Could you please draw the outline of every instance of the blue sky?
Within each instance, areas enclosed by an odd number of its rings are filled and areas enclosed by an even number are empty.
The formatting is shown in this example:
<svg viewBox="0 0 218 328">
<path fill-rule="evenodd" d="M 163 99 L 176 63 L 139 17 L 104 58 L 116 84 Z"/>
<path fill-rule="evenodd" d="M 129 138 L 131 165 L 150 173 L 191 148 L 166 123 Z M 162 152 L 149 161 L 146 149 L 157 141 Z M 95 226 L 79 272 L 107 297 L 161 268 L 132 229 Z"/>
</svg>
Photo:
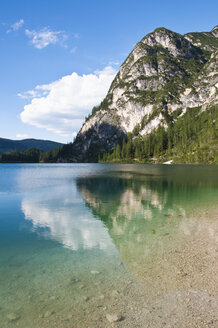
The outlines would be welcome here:
<svg viewBox="0 0 218 328">
<path fill-rule="evenodd" d="M 0 94 L 0 137 L 15 139 L 29 137 L 55 140 L 63 142 L 71 141 L 93 106 L 99 103 L 106 93 L 113 78 L 122 63 L 137 42 L 148 33 L 158 27 L 162 26 L 182 34 L 192 31 L 209 31 L 217 24 L 218 0 L 149 1 L 109 0 L 79 0 L 0 0 Z"/>
</svg>

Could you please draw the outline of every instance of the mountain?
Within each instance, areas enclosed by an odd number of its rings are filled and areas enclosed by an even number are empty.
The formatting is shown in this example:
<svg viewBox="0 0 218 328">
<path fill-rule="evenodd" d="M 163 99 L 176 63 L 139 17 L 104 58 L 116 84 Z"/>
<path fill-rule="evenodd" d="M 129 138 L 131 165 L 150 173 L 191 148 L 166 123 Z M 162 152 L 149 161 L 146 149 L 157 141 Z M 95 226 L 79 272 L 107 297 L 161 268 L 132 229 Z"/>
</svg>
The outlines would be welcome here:
<svg viewBox="0 0 218 328">
<path fill-rule="evenodd" d="M 217 136 L 215 132 L 217 128 L 217 114 L 218 98 L 217 94 L 218 80 L 218 38 L 218 25 L 211 32 L 191 33 L 182 35 L 161 27 L 146 35 L 135 47 L 121 66 L 105 98 L 99 106 L 93 108 L 91 115 L 85 121 L 74 142 L 65 156 L 60 153 L 57 161 L 84 162 L 94 162 L 105 153 L 110 155 L 116 147 L 129 142 L 130 147 L 129 158 L 134 159 L 135 155 L 136 140 L 139 140 L 140 148 L 146 148 L 148 143 L 147 137 L 150 136 L 149 141 L 153 148 L 144 153 L 142 161 L 147 161 L 149 157 L 156 157 L 159 162 L 171 156 L 179 161 L 189 162 L 195 153 L 196 161 L 214 162 L 217 152 Z M 190 153 L 188 159 L 183 159 L 186 152 Z M 161 137 L 161 145 L 155 148 L 155 144 L 159 143 Z M 118 158 L 127 158 L 119 154 Z M 209 151 L 211 160 L 206 155 Z M 110 156 L 104 158 L 111 160 Z M 173 137 L 169 136 L 172 131 Z"/>
<path fill-rule="evenodd" d="M 189 111 L 194 109 L 189 117 L 196 122 L 204 112 L 213 108 L 217 108 L 218 99 L 217 95 L 218 79 L 217 69 L 218 53 L 218 25 L 211 32 L 191 33 L 183 35 L 176 33 L 164 28 L 159 28 L 145 36 L 135 47 L 121 66 L 105 98 L 99 106 L 93 108 L 92 114 L 87 118 L 77 136 L 66 158 L 59 158 L 59 160 L 77 161 L 82 162 L 97 161 L 98 154 L 111 153 L 117 144 L 121 144 L 123 139 L 130 133 L 135 137 L 145 137 L 162 127 L 166 132 Z M 204 135 L 203 126 L 200 126 L 198 134 Z M 215 139 L 213 134 L 210 139 Z M 217 115 L 217 111 L 212 115 Z"/>
<path fill-rule="evenodd" d="M 43 151 L 47 151 L 62 146 L 62 144 L 60 143 L 47 140 L 34 139 L 14 140 L 2 138 L 0 138 L 0 154 L 7 153 L 11 152 L 15 150 L 20 151 L 24 151 L 30 148 L 35 148 Z"/>
</svg>

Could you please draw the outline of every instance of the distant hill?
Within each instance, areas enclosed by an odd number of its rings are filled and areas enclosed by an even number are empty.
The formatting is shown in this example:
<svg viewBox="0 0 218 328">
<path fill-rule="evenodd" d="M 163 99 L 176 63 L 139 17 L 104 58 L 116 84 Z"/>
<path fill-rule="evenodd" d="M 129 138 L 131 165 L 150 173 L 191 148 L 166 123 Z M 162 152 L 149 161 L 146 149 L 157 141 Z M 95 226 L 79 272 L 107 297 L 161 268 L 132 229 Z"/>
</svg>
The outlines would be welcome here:
<svg viewBox="0 0 218 328">
<path fill-rule="evenodd" d="M 2 138 L 0 138 L 0 154 L 11 152 L 15 150 L 22 151 L 24 151 L 30 148 L 35 148 L 44 151 L 48 151 L 52 149 L 58 148 L 64 144 L 47 140 L 33 139 L 14 140 Z"/>
</svg>

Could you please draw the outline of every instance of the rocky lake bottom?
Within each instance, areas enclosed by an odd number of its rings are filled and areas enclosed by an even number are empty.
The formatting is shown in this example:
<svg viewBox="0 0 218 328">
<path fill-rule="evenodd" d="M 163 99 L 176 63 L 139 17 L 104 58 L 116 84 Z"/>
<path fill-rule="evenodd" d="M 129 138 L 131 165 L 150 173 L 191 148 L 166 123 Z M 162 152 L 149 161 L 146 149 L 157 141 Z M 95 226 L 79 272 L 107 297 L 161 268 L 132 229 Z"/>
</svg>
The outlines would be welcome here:
<svg viewBox="0 0 218 328">
<path fill-rule="evenodd" d="M 108 164 L 36 165 L 15 165 L 0 165 L 0 208 L 1 212 L 0 229 L 0 327 L 45 328 L 55 327 L 62 328 L 144 327 L 217 328 L 218 288 L 218 246 L 218 208 L 216 203 L 218 198 L 218 166 L 112 165 Z"/>
</svg>

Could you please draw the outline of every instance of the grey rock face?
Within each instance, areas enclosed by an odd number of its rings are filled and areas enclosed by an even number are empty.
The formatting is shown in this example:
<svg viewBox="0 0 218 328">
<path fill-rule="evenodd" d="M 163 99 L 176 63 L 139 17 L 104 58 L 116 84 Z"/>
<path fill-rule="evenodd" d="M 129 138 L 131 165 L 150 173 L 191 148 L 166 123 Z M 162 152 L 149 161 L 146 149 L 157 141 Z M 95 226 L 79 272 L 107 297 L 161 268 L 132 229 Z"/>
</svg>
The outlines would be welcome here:
<svg viewBox="0 0 218 328">
<path fill-rule="evenodd" d="M 170 114 L 177 109 L 182 109 L 181 116 L 185 113 L 187 107 L 200 107 L 203 111 L 210 105 L 217 104 L 218 72 L 218 27 L 216 26 L 211 32 L 189 33 L 184 36 L 161 27 L 146 36 L 137 44 L 120 68 L 103 102 L 84 123 L 72 147 L 71 161 L 96 161 L 96 153 L 110 152 L 117 143 L 137 126 L 141 135 L 145 135 L 149 133 L 160 125 L 167 127 L 165 112 Z"/>
</svg>

